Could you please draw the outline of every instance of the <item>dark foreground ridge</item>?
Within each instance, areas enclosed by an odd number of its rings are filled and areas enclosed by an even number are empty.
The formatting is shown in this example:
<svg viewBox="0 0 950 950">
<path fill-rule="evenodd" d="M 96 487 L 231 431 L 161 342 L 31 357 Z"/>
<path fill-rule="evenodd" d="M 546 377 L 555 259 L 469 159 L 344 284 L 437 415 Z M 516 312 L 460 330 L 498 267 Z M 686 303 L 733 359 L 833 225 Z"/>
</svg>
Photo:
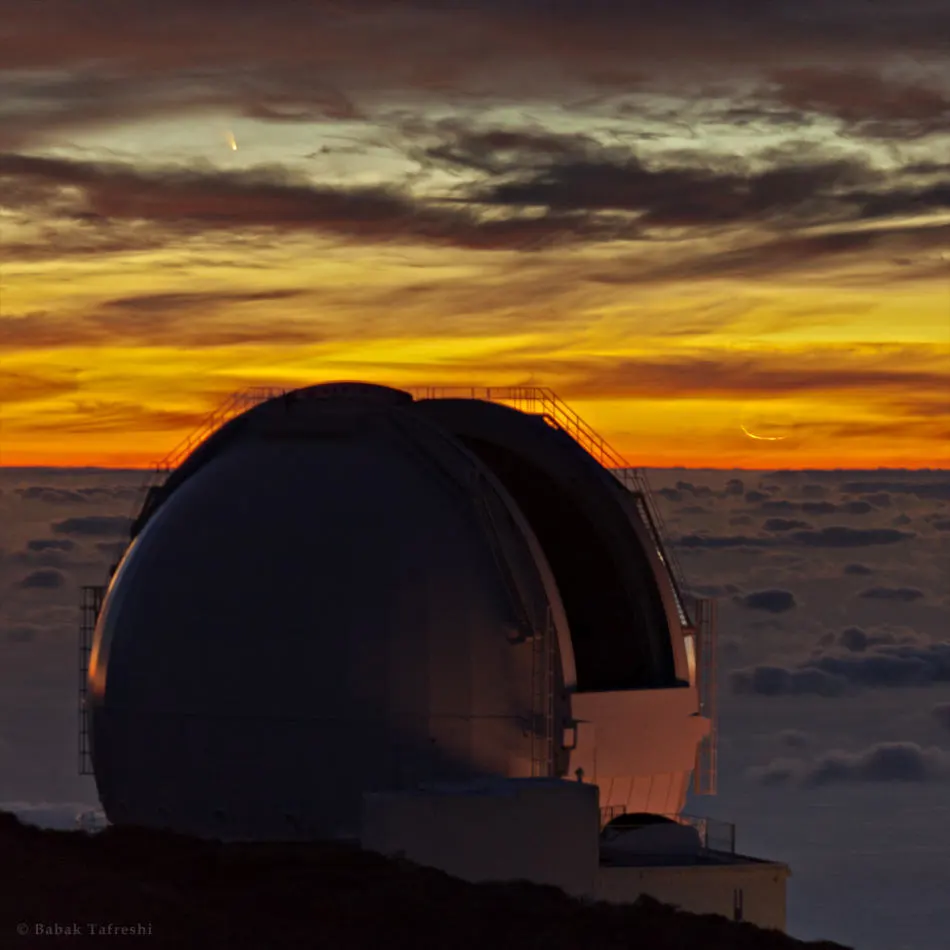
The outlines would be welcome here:
<svg viewBox="0 0 950 950">
<path fill-rule="evenodd" d="M 96 835 L 40 829 L 22 824 L 14 815 L 0 812 L 0 852 L 4 883 L 0 891 L 0 948 L 76 946 L 76 936 L 51 936 L 59 926 L 85 935 L 77 943 L 140 948 L 266 948 L 301 947 L 342 950 L 649 950 L 841 950 L 831 942 L 809 943 L 714 916 L 693 916 L 644 898 L 627 908 L 580 902 L 553 888 L 525 883 L 474 885 L 404 861 L 392 860 L 344 844 L 258 845 L 218 844 L 150 830 L 109 828 Z M 149 931 L 133 937 L 115 934 L 122 925 Z M 94 930 L 112 925 L 111 936 L 104 928 L 90 941 L 90 924 Z"/>
</svg>

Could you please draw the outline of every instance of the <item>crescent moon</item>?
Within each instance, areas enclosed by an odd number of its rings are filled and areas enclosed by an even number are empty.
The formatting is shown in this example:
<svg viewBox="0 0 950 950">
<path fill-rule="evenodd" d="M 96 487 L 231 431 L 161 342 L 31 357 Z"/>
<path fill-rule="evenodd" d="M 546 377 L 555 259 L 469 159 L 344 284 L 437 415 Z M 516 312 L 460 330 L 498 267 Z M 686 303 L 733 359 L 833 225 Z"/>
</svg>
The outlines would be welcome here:
<svg viewBox="0 0 950 950">
<path fill-rule="evenodd" d="M 787 438 L 787 436 L 762 436 L 754 434 L 747 429 L 744 424 L 740 424 L 740 428 L 746 436 L 755 440 L 770 441 L 781 441 Z"/>
</svg>

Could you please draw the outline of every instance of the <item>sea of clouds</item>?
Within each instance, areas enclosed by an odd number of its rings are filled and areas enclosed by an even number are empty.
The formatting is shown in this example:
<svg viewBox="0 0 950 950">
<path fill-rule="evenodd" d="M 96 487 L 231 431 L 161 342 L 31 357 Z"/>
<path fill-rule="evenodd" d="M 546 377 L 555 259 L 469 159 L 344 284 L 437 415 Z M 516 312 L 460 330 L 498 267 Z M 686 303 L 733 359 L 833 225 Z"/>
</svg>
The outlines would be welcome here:
<svg viewBox="0 0 950 950">
<path fill-rule="evenodd" d="M 945 950 L 945 933 L 950 931 L 950 726 L 950 472 L 727 472 L 680 470 L 648 472 L 671 545 L 691 593 L 718 599 L 719 795 L 690 802 L 690 810 L 737 822 L 740 850 L 791 863 L 790 928 L 797 936 L 834 938 L 867 950 Z M 81 585 L 102 583 L 119 554 L 142 493 L 143 473 L 134 471 L 0 469 L 0 793 L 0 807 L 50 827 L 100 826 L 93 779 L 78 774 L 78 604 Z"/>
</svg>

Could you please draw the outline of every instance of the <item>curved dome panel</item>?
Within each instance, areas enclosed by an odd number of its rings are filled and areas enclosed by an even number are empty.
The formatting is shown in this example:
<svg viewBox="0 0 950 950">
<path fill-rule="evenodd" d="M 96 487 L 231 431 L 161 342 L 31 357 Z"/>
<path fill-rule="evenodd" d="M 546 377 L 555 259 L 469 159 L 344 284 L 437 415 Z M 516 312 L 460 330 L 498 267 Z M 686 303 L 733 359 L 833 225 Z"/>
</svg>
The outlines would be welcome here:
<svg viewBox="0 0 950 950">
<path fill-rule="evenodd" d="M 419 402 L 417 410 L 449 431 L 489 467 L 518 504 L 541 543 L 557 582 L 570 626 L 579 691 L 599 691 L 674 686 L 678 683 L 670 628 L 675 621 L 662 596 L 658 579 L 623 497 L 627 493 L 617 480 L 566 434 L 540 418 L 501 405 L 475 400 L 438 399 Z"/>
<path fill-rule="evenodd" d="M 691 682 L 672 587 L 637 506 L 641 502 L 569 436 L 538 417 L 479 400 L 421 400 L 382 386 L 341 383 L 297 390 L 268 400 L 228 421 L 194 450 L 147 498 L 99 613 L 89 671 L 90 744 L 96 783 L 108 819 L 213 837 L 273 840 L 359 833 L 363 794 L 483 777 L 567 776 L 598 784 L 603 807 L 672 812 L 682 808 L 698 742 L 709 729 Z"/>
<path fill-rule="evenodd" d="M 354 831 L 363 792 L 480 775 L 530 776 L 534 725 L 531 633 L 542 629 L 552 603 L 537 542 L 510 516 L 514 505 L 480 462 L 447 435 L 388 400 L 343 398 L 278 400 L 262 405 L 224 427 L 174 474 L 138 525 L 139 532 L 114 576 L 99 618 L 90 671 L 92 760 L 102 803 L 110 820 L 236 838 L 291 838 Z"/>
</svg>

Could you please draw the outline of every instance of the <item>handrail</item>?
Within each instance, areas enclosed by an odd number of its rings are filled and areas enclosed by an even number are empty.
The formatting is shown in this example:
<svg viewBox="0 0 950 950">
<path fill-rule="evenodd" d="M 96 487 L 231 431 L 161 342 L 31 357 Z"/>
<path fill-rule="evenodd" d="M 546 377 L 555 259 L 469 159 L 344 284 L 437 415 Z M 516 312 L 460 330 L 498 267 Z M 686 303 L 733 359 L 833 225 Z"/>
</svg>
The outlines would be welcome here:
<svg viewBox="0 0 950 950">
<path fill-rule="evenodd" d="M 679 824 L 695 828 L 699 835 L 702 849 L 735 854 L 736 844 L 735 824 L 704 816 L 697 816 L 686 813 L 665 813 L 656 815 Z M 608 827 L 610 821 L 627 813 L 625 806 L 608 806 L 600 808 L 601 818 L 601 833 L 606 841 L 615 840 L 623 834 L 624 830 L 620 828 L 612 829 Z"/>
<path fill-rule="evenodd" d="M 680 619 L 684 626 L 692 626 L 684 596 L 685 586 L 682 569 L 674 551 L 664 545 L 663 539 L 666 535 L 666 528 L 644 472 L 635 468 L 600 435 L 550 389 L 545 387 L 421 387 L 406 387 L 415 398 L 429 399 L 448 398 L 471 398 L 512 405 L 513 408 L 539 415 L 572 438 L 600 464 L 611 471 L 626 488 L 642 496 L 647 525 L 651 531 L 658 555 L 671 574 Z"/>
</svg>

